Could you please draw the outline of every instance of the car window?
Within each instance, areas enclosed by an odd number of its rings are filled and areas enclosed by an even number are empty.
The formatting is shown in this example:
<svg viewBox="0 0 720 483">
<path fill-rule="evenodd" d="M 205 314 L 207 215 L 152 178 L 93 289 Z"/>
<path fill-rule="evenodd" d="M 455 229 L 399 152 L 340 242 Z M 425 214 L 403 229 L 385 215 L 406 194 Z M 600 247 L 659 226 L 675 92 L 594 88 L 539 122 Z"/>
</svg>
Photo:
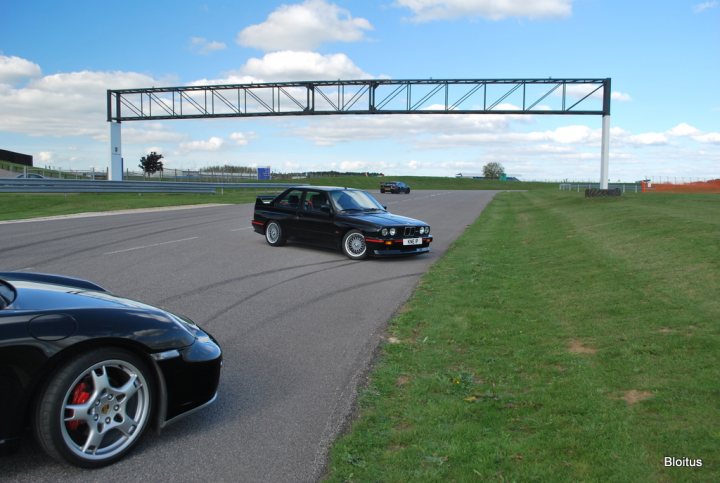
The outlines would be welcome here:
<svg viewBox="0 0 720 483">
<path fill-rule="evenodd" d="M 358 190 L 338 190 L 331 192 L 331 197 L 335 206 L 338 211 L 351 210 L 384 210 L 381 204 L 367 192 Z"/>
<path fill-rule="evenodd" d="M 277 205 L 278 207 L 290 209 L 296 209 L 298 208 L 303 194 L 302 190 L 291 190 L 286 193 L 278 200 Z"/>
<path fill-rule="evenodd" d="M 16 297 L 15 290 L 10 286 L 4 282 L 0 281 L 0 309 L 4 308 L 12 303 Z"/>
<path fill-rule="evenodd" d="M 305 197 L 303 201 L 303 210 L 307 212 L 314 213 L 322 213 L 322 207 L 329 207 L 329 205 L 326 193 L 320 191 L 316 191 L 310 190 L 305 193 Z"/>
</svg>

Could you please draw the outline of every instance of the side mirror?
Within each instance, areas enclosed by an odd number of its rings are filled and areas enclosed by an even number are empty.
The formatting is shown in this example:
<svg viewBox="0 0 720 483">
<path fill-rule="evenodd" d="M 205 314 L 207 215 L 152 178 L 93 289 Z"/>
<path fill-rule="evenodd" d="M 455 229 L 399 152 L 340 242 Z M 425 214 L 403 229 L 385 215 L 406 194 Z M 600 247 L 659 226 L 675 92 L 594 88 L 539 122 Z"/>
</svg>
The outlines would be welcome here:
<svg viewBox="0 0 720 483">
<path fill-rule="evenodd" d="M 387 210 L 387 206 L 386 205 L 382 205 L 383 207 L 383 209 Z"/>
</svg>

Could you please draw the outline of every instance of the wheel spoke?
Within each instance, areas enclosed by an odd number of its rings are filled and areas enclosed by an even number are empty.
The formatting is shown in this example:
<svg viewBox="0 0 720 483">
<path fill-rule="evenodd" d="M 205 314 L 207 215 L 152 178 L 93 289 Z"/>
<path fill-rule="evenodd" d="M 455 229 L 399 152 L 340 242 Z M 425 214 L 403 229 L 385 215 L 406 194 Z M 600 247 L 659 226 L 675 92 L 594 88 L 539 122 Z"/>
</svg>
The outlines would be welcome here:
<svg viewBox="0 0 720 483">
<path fill-rule="evenodd" d="M 65 405 L 64 410 L 73 412 L 71 416 L 65 416 L 64 419 L 65 422 L 79 421 L 83 421 L 89 424 L 92 422 L 92 418 L 90 414 L 90 409 L 93 403 L 89 403 L 76 405 Z"/>
<path fill-rule="evenodd" d="M 85 453 L 95 454 L 96 451 L 101 448 L 101 445 L 105 435 L 105 433 L 102 429 L 98 429 L 98 425 L 92 424 L 89 427 L 89 432 L 88 437 L 84 444 L 82 448 L 82 452 Z"/>
<path fill-rule="evenodd" d="M 110 385 L 107 372 L 107 367 L 103 366 L 91 372 L 94 388 L 94 395 L 100 394 L 104 390 L 109 389 Z M 101 371 L 100 375 L 97 371 Z"/>
<path fill-rule="evenodd" d="M 139 380 L 137 374 L 130 374 L 130 379 L 122 386 L 114 389 L 113 391 L 116 395 L 116 399 L 120 400 L 120 396 L 123 396 L 122 400 L 123 402 L 132 398 L 142 386 L 142 384 Z"/>
<path fill-rule="evenodd" d="M 119 430 L 123 434 L 129 438 L 135 431 L 138 425 L 138 423 L 133 419 L 125 415 L 123 421 L 115 426 L 115 429 Z"/>
</svg>

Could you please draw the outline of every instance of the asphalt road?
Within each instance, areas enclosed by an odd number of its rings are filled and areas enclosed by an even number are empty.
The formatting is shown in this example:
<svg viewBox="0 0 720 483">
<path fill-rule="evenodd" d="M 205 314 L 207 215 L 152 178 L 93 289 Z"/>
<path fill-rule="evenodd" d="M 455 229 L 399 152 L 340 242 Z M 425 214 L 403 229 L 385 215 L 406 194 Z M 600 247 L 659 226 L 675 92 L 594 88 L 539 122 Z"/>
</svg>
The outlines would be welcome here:
<svg viewBox="0 0 720 483">
<path fill-rule="evenodd" d="M 408 299 L 420 277 L 479 214 L 496 193 L 487 191 L 414 191 L 408 195 L 375 194 L 392 212 L 428 221 L 435 239 L 429 254 L 406 258 L 352 261 L 335 251 L 293 244 L 273 249 L 250 227 L 253 205 L 220 206 L 0 224 L 0 270 L 30 270 L 88 278 L 116 293 L 190 316 L 219 340 L 225 356 L 217 403 L 166 428 L 160 435 L 149 432 L 126 458 L 113 466 L 93 471 L 81 470 L 54 462 L 43 454 L 28 432 L 19 453 L 0 458 L 0 481 L 235 481 L 251 482 L 316 481 L 323 475 L 328 448 L 350 415 L 358 387 L 371 362 L 389 318 Z"/>
</svg>

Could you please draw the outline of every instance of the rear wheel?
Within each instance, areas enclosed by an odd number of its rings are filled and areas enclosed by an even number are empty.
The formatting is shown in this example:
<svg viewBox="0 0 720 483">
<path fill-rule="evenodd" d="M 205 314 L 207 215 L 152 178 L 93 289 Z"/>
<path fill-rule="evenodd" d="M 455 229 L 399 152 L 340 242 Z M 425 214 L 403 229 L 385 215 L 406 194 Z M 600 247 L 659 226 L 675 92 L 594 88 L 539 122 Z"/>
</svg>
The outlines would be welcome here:
<svg viewBox="0 0 720 483">
<path fill-rule="evenodd" d="M 359 230 L 350 230 L 344 235 L 342 242 L 342 249 L 344 254 L 349 258 L 355 260 L 363 259 L 367 257 L 367 247 L 364 235 Z"/>
<path fill-rule="evenodd" d="M 83 354 L 71 360 L 59 369 L 41 392 L 35 411 L 34 430 L 37 440 L 46 452 L 53 458 L 86 468 L 94 468 L 111 464 L 118 460 L 134 446 L 150 423 L 155 394 L 150 368 L 139 356 L 125 350 L 113 348 L 101 348 Z"/>
<path fill-rule="evenodd" d="M 408 194 L 410 193 L 410 189 L 409 187 L 405 189 L 405 193 Z"/>
<path fill-rule="evenodd" d="M 270 221 L 266 226 L 265 231 L 266 242 L 272 246 L 281 246 L 285 244 L 285 240 L 282 228 L 278 222 L 274 221 Z"/>
</svg>

